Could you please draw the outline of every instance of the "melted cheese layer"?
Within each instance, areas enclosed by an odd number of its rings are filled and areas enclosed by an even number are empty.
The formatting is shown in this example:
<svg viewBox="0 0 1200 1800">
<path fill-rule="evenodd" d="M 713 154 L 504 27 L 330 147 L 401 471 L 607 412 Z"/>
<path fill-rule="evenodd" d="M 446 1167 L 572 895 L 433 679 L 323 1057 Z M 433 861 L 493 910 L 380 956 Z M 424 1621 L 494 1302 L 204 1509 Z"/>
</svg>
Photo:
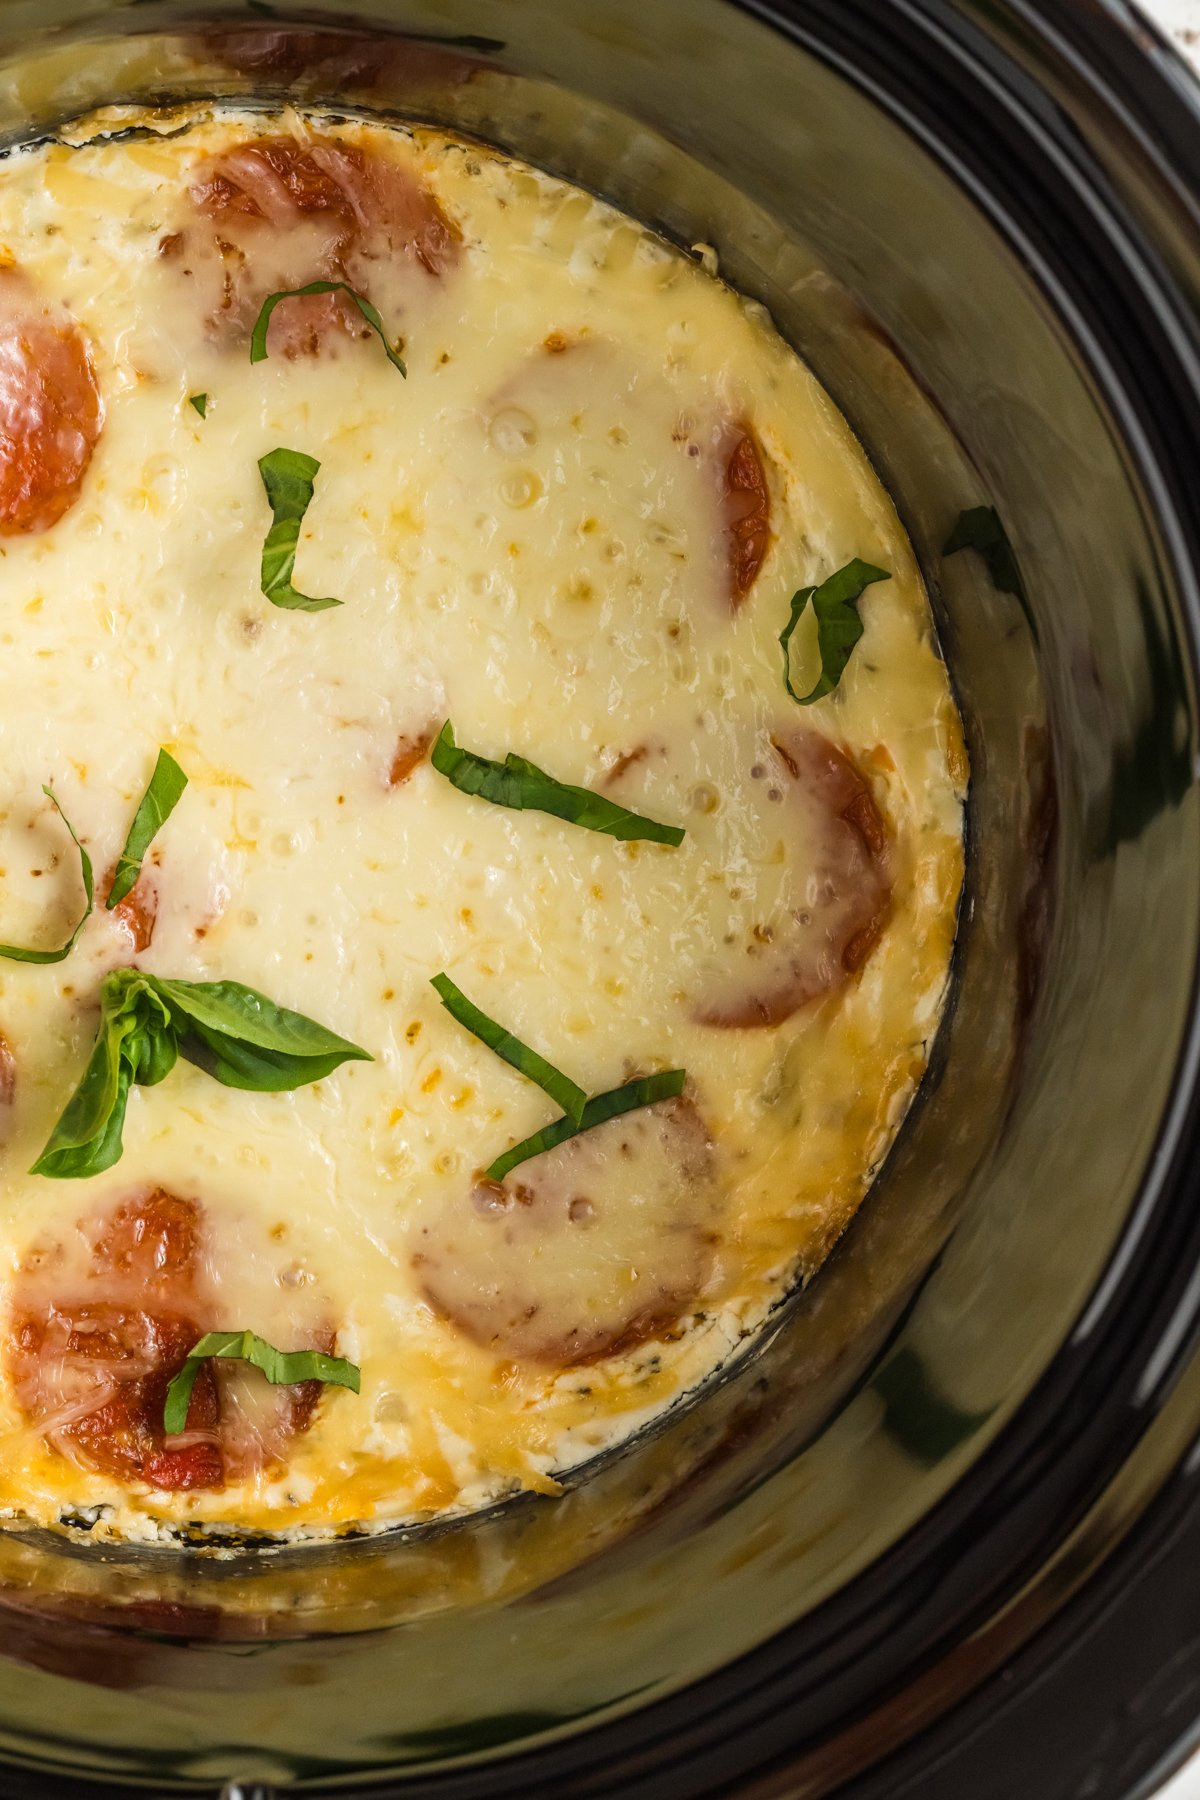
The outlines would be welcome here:
<svg viewBox="0 0 1200 1800">
<path fill-rule="evenodd" d="M 17 1069 L 3 1130 L 5 1307 L 31 1245 L 70 1234 L 79 1216 L 159 1186 L 203 1204 L 219 1328 L 249 1327 L 281 1346 L 320 1316 L 362 1370 L 362 1395 L 328 1392 L 286 1462 L 218 1492 L 165 1493 L 121 1485 L 51 1448 L 0 1382 L 0 1509 L 50 1523 L 66 1509 L 102 1508 L 106 1530 L 136 1536 L 187 1523 L 306 1533 L 437 1517 L 535 1487 L 637 1428 L 715 1368 L 797 1276 L 815 1270 L 859 1204 L 920 1080 L 943 1003 L 961 881 L 965 751 L 919 573 L 894 509 L 841 415 L 761 312 L 628 218 L 540 172 L 434 132 L 226 112 L 158 120 L 163 140 L 58 144 L 13 156 L 0 172 L 0 252 L 81 323 L 94 359 L 106 420 L 78 501 L 48 532 L 0 539 L 0 840 L 5 940 L 50 943 L 77 903 L 75 862 L 40 798 L 49 780 L 101 872 L 113 865 L 160 744 L 187 769 L 191 786 L 156 844 L 157 925 L 141 965 L 164 976 L 246 982 L 370 1050 L 374 1058 L 289 1094 L 234 1093 L 187 1065 L 131 1098 L 121 1163 L 84 1184 L 27 1176 L 88 1056 L 99 976 L 131 956 L 115 917 L 97 908 L 70 960 L 46 969 L 0 961 L 0 1025 Z M 432 1306 L 411 1257 L 494 1155 L 554 1116 L 548 1100 L 450 1020 L 428 983 L 439 969 L 592 1094 L 648 1069 L 683 1066 L 714 1149 L 719 1195 L 700 1295 L 679 1329 L 580 1369 L 497 1355 Z M 161 246 L 201 159 L 269 130 L 369 148 L 419 177 L 462 237 L 457 266 L 399 295 L 407 381 L 368 336 L 323 355 L 249 364 L 245 342 L 222 339 Z M 747 787 L 747 772 L 797 729 L 818 730 L 854 759 L 889 830 L 890 908 L 882 937 L 853 979 L 767 1029 L 720 1030 L 697 1013 L 727 947 L 812 901 L 809 826 Z M 423 762 L 393 786 L 398 749 L 449 717 L 461 742 L 493 758 L 512 750 L 687 832 L 681 847 L 618 843 L 551 818 L 467 799 Z M 861 600 L 864 635 L 835 694 L 803 711 L 784 692 L 778 639 L 792 597 L 856 556 L 892 572 Z M 750 421 L 769 473 L 772 543 L 744 603 L 730 604 L 726 534 L 707 449 L 728 422 Z M 298 545 L 295 585 L 344 604 L 316 615 L 274 609 L 260 593 L 259 558 L 270 517 L 255 463 L 281 444 L 322 463 Z M 809 618 L 796 633 L 797 690 L 816 678 Z"/>
</svg>

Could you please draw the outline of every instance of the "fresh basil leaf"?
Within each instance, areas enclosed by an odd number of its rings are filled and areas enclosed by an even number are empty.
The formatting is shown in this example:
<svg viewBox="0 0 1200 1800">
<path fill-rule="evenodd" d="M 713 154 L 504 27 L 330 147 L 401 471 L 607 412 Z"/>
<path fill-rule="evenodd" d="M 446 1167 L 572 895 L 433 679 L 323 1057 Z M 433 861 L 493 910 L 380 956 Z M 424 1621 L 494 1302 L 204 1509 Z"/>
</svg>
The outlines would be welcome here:
<svg viewBox="0 0 1200 1800">
<path fill-rule="evenodd" d="M 447 720 L 431 751 L 432 766 L 462 792 L 511 809 L 540 811 L 620 841 L 644 840 L 677 846 L 685 836 L 684 830 L 645 818 L 586 788 L 564 784 L 523 757 L 510 752 L 502 764 L 457 746 L 451 721 Z"/>
<path fill-rule="evenodd" d="M 106 902 L 107 909 L 112 910 L 132 890 L 140 874 L 142 863 L 152 841 L 173 810 L 188 783 L 187 775 L 165 749 L 160 749 L 150 782 L 137 809 L 124 847 L 119 858 Z"/>
<path fill-rule="evenodd" d="M 889 572 L 856 558 L 837 571 L 818 586 L 803 588 L 793 596 L 789 620 L 778 638 L 783 652 L 785 685 L 792 698 L 802 705 L 812 704 L 835 689 L 865 628 L 857 612 L 857 605 L 867 585 L 891 578 Z M 821 663 L 821 674 L 811 691 L 804 696 L 797 693 L 791 679 L 790 643 L 797 624 L 810 599 L 817 622 L 817 640 Z"/>
<path fill-rule="evenodd" d="M 1026 618 L 1035 642 L 1039 642 L 1037 626 L 1016 557 L 1004 526 L 995 508 L 986 504 L 961 511 L 941 553 L 947 556 L 965 549 L 973 549 L 982 556 L 990 578 L 996 588 L 1015 597 Z"/>
<path fill-rule="evenodd" d="M 130 1086 L 153 1086 L 167 1077 L 180 1054 L 228 1086 L 265 1092 L 289 1090 L 323 1078 L 347 1059 L 371 1060 L 369 1054 L 305 1018 L 234 982 L 195 983 L 162 979 L 129 967 L 109 972 L 101 983 L 101 1016 L 96 1042 L 83 1076 L 32 1172 L 56 1178 L 89 1176 L 113 1165 L 121 1156 L 123 1123 Z"/>
<path fill-rule="evenodd" d="M 344 281 L 316 280 L 304 286 L 272 293 L 263 302 L 251 336 L 250 361 L 256 363 L 268 357 L 267 339 L 270 320 L 277 306 L 290 298 L 341 292 L 351 300 L 382 343 L 389 361 L 405 377 L 407 373 L 406 366 L 387 335 L 379 312 L 364 296 Z"/>
<path fill-rule="evenodd" d="M 644 1108 L 681 1094 L 686 1078 L 686 1070 L 676 1069 L 636 1079 L 618 1088 L 597 1095 L 588 1101 L 579 1120 L 564 1116 L 511 1148 L 493 1161 L 485 1172 L 485 1178 L 499 1182 L 518 1165 L 553 1148 L 567 1140 L 626 1113 Z"/>
<path fill-rule="evenodd" d="M 188 402 L 202 419 L 206 418 L 208 399 L 208 393 L 199 393 L 188 397 Z"/>
<path fill-rule="evenodd" d="M 324 1078 L 346 1060 L 373 1060 L 370 1054 L 303 1015 L 278 1006 L 265 995 L 236 982 L 197 983 L 151 976 L 154 987 L 164 998 L 180 1036 L 180 1054 L 226 1085 L 256 1091 L 286 1091 Z"/>
<path fill-rule="evenodd" d="M 163 1418 L 164 1431 L 169 1435 L 176 1435 L 185 1429 L 191 1395 L 202 1363 L 211 1357 L 246 1361 L 259 1369 L 273 1385 L 292 1385 L 311 1380 L 346 1388 L 355 1393 L 360 1392 L 360 1369 L 347 1359 L 309 1350 L 282 1352 L 250 1331 L 207 1333 L 192 1349 L 182 1367 L 168 1385 Z"/>
<path fill-rule="evenodd" d="M 507 1030 L 485 1014 L 468 999 L 447 974 L 441 973 L 430 980 L 444 1005 L 455 1019 L 503 1060 L 538 1086 L 579 1125 L 587 1102 L 587 1094 L 565 1075 Z"/>
<path fill-rule="evenodd" d="M 335 1051 L 322 1056 L 302 1057 L 268 1050 L 229 1038 L 202 1025 L 192 1025 L 180 1039 L 180 1055 L 224 1085 L 249 1091 L 268 1092 L 287 1091 L 322 1080 L 348 1059 L 371 1060 L 364 1051 Z"/>
<path fill-rule="evenodd" d="M 85 892 L 85 908 L 65 945 L 55 950 L 38 950 L 0 944 L 0 957 L 29 964 L 48 965 L 63 961 L 71 952 L 92 910 L 94 894 L 93 867 L 88 853 L 79 839 L 50 787 L 44 785 L 42 791 L 51 801 L 67 829 L 80 855 L 81 874 Z"/>
<path fill-rule="evenodd" d="M 123 1151 L 123 1130 L 129 1091 L 132 1081 L 128 1063 L 123 1058 L 115 1062 L 115 1082 L 111 1105 L 92 1136 L 78 1143 L 66 1141 L 81 1127 L 71 1109 L 78 1100 L 83 1109 L 87 1103 L 87 1088 L 94 1078 L 98 1059 L 106 1053 L 99 1040 L 84 1078 L 30 1173 L 56 1179 L 86 1178 L 109 1169 L 119 1161 Z"/>
<path fill-rule="evenodd" d="M 264 595 L 275 605 L 289 609 L 315 612 L 341 605 L 342 601 L 331 597 L 315 598 L 303 595 L 291 583 L 297 551 L 300 526 L 313 495 L 315 477 L 321 467 L 317 459 L 280 446 L 259 460 L 258 466 L 273 516 L 273 523 L 265 538 L 261 560 L 261 585 Z"/>
<path fill-rule="evenodd" d="M 132 970 L 111 971 L 102 984 L 100 1021 L 93 1050 L 82 1077 L 31 1172 L 58 1179 L 85 1177 L 113 1166 L 121 1155 L 123 1126 L 129 1090 L 140 1064 L 152 1065 L 153 1057 L 149 1041 L 159 1034 L 138 1012 L 138 974 Z"/>
</svg>

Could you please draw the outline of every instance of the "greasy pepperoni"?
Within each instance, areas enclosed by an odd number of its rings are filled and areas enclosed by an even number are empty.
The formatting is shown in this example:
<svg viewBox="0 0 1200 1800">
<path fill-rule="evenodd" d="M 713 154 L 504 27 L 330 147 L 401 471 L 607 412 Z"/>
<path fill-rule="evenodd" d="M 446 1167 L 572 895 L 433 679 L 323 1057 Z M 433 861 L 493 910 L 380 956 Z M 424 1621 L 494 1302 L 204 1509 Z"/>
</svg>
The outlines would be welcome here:
<svg viewBox="0 0 1200 1800">
<path fill-rule="evenodd" d="M 88 1466 L 128 1479 L 141 1479 L 164 1490 L 220 1486 L 222 1458 L 214 1440 L 168 1448 L 160 1423 L 168 1384 L 200 1334 L 196 1320 L 130 1308 L 79 1303 L 64 1314 L 54 1309 L 44 1316 L 17 1315 L 13 1328 L 13 1374 L 19 1401 L 48 1437 Z M 187 1431 L 210 1433 L 216 1423 L 215 1384 L 210 1370 L 202 1370 L 189 1407 Z"/>
<path fill-rule="evenodd" d="M 167 1438 L 161 1424 L 168 1384 L 200 1337 L 210 1328 L 218 1302 L 207 1271 L 205 1220 L 197 1203 L 160 1189 L 82 1221 L 75 1238 L 38 1248 L 27 1260 L 16 1286 L 7 1357 L 18 1402 L 49 1443 L 88 1467 L 165 1490 L 219 1487 L 283 1457 L 292 1439 L 310 1424 L 321 1394 L 320 1383 L 272 1387 L 257 1373 L 236 1364 L 202 1364 L 190 1402 L 184 1433 Z M 335 1334 L 325 1328 L 298 1334 L 299 1342 L 332 1352 Z"/>
<path fill-rule="evenodd" d="M 28 1295 L 18 1295 L 11 1327 L 10 1362 L 17 1398 L 29 1417 L 57 1447 L 86 1465 L 127 1480 L 140 1479 L 162 1489 L 220 1486 L 223 1465 L 215 1436 L 217 1400 L 213 1372 L 203 1369 L 190 1404 L 187 1425 L 195 1440 L 167 1441 L 162 1430 L 167 1384 L 203 1331 L 198 1291 L 201 1221 L 195 1204 L 159 1190 L 89 1222 L 83 1233 L 91 1254 L 85 1270 L 56 1275 L 63 1251 L 48 1256 L 49 1274 L 30 1273 Z M 73 1292 L 57 1293 L 57 1280 L 71 1283 Z"/>
<path fill-rule="evenodd" d="M 114 1281 L 127 1285 L 132 1292 L 158 1301 L 196 1293 L 202 1244 L 202 1223 L 197 1203 L 158 1188 L 148 1196 L 132 1200 L 96 1220 L 89 1231 L 94 1268 L 112 1285 Z"/>
<path fill-rule="evenodd" d="M 795 864 L 784 904 L 735 934 L 712 965 L 695 1015 L 704 1023 L 731 1029 L 777 1025 L 811 1001 L 833 990 L 861 968 L 879 940 L 887 918 L 890 897 L 887 827 L 866 783 L 850 758 L 817 731 L 795 730 L 763 747 L 760 759 L 749 772 L 748 801 L 754 796 L 753 782 L 778 803 L 778 821 Z"/>
<path fill-rule="evenodd" d="M 128 938 L 131 949 L 136 953 L 144 951 L 151 943 L 158 910 L 158 896 L 156 884 L 148 871 L 143 871 L 134 886 L 112 910 L 110 916 L 120 927 Z M 107 884 L 110 889 L 115 871 L 114 867 Z"/>
<path fill-rule="evenodd" d="M 715 1215 L 712 1148 L 703 1121 L 690 1102 L 671 1101 L 610 1121 L 520 1166 L 501 1184 L 480 1180 L 417 1232 L 413 1245 L 413 1268 L 428 1304 L 472 1341 L 500 1356 L 563 1367 L 591 1361 L 661 1335 L 694 1303 L 712 1269 Z"/>
<path fill-rule="evenodd" d="M 19 276 L 0 277 L 0 536 L 40 532 L 56 524 L 76 499 L 101 431 L 102 411 L 98 386 L 88 347 L 78 326 L 65 315 L 58 317 L 43 308 Z"/>
<path fill-rule="evenodd" d="M 249 330 L 267 294 L 321 280 L 345 281 L 384 310 L 391 327 L 416 274 L 437 279 L 455 264 L 460 250 L 460 235 L 422 182 L 395 161 L 366 149 L 313 137 L 302 142 L 283 136 L 249 141 L 199 165 L 190 196 L 204 226 L 189 226 L 178 249 L 172 242 L 168 263 L 206 284 L 213 324 L 241 334 Z M 272 318 L 267 348 L 293 355 L 313 354 L 338 335 L 370 336 L 362 316 L 346 295 L 335 293 L 283 301 Z"/>
<path fill-rule="evenodd" d="M 293 1439 L 311 1424 L 323 1390 L 317 1381 L 275 1386 L 266 1383 L 259 1373 L 237 1363 L 223 1363 L 217 1373 L 220 1402 L 220 1440 L 226 1481 L 248 1478 L 265 1466 L 282 1461 Z M 327 1328 L 306 1332 L 303 1347 L 330 1354 L 335 1351 L 335 1334 Z M 302 1347 L 294 1341 L 290 1347 Z"/>
<path fill-rule="evenodd" d="M 223 221 L 237 215 L 287 225 L 298 216 L 327 212 L 349 221 L 352 213 L 347 194 L 313 156 L 290 138 L 279 138 L 254 141 L 228 152 L 204 169 L 192 189 L 192 197 L 200 211 Z"/>
<path fill-rule="evenodd" d="M 744 600 L 760 571 L 770 543 L 770 496 L 761 450 L 753 431 L 746 424 L 736 427 L 724 455 L 722 498 L 728 553 L 731 600 L 736 608 Z"/>
</svg>

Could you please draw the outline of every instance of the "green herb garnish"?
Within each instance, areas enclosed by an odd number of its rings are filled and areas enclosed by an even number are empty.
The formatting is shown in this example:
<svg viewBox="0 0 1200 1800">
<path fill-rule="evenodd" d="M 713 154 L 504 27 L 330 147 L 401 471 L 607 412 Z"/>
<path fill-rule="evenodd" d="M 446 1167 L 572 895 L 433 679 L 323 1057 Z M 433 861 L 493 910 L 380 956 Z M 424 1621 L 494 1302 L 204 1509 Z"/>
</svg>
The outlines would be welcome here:
<svg viewBox="0 0 1200 1800">
<path fill-rule="evenodd" d="M 640 1078 L 588 1099 L 584 1090 L 475 1006 L 443 972 L 430 981 L 453 1017 L 509 1064 L 538 1085 L 564 1109 L 564 1115 L 502 1154 L 485 1170 L 485 1178 L 500 1182 L 513 1168 L 571 1138 L 630 1111 L 640 1109 L 680 1094 L 687 1076 L 682 1068 Z"/>
<path fill-rule="evenodd" d="M 250 359 L 254 364 L 268 357 L 267 336 L 271 318 L 278 304 L 290 298 L 341 292 L 351 300 L 382 343 L 389 360 L 402 376 L 406 376 L 406 365 L 388 337 L 378 310 L 360 293 L 344 281 L 317 280 L 301 287 L 271 293 L 263 302 L 251 336 Z"/>
<path fill-rule="evenodd" d="M 292 1385 L 311 1380 L 347 1388 L 356 1393 L 360 1392 L 360 1372 L 358 1367 L 346 1359 L 310 1350 L 281 1352 L 251 1331 L 207 1333 L 193 1348 L 181 1368 L 168 1385 L 163 1417 L 164 1431 L 172 1436 L 185 1430 L 190 1398 L 202 1363 L 209 1358 L 223 1358 L 248 1362 L 260 1370 L 269 1382 L 276 1385 Z"/>
<path fill-rule="evenodd" d="M 684 839 L 685 830 L 647 819 L 586 788 L 564 784 L 526 759 L 510 752 L 500 764 L 457 746 L 451 722 L 447 720 L 433 747 L 430 758 L 434 768 L 464 793 L 513 809 L 540 811 L 621 841 L 644 840 L 677 846 Z"/>
<path fill-rule="evenodd" d="M 1008 593 L 1016 598 L 1029 624 L 1034 640 L 1038 642 L 1038 634 L 1024 582 L 1010 540 L 995 508 L 986 504 L 961 511 L 943 548 L 942 555 L 951 555 L 965 549 L 973 549 L 982 556 L 993 584 L 999 591 Z"/>
<path fill-rule="evenodd" d="M 200 393 L 189 396 L 188 403 L 202 419 L 206 418 L 208 399 L 208 393 Z"/>
<path fill-rule="evenodd" d="M 31 1172 L 54 1178 L 87 1177 L 110 1167 L 121 1157 L 123 1124 L 130 1087 L 156 1085 L 171 1071 L 180 1055 L 227 1086 L 260 1092 L 286 1091 L 322 1079 L 346 1060 L 372 1060 L 368 1053 L 304 1016 L 280 1007 L 266 996 L 236 982 L 199 983 L 155 977 L 132 967 L 110 971 L 101 984 L 99 1029 L 87 1068 Z"/>
<path fill-rule="evenodd" d="M 496 1158 L 485 1172 L 485 1178 L 499 1182 L 516 1166 L 553 1148 L 565 1141 L 623 1114 L 644 1108 L 666 1099 L 677 1097 L 682 1091 L 686 1077 L 685 1069 L 674 1069 L 634 1080 L 620 1087 L 600 1094 L 588 1100 L 579 1120 L 565 1116 L 543 1128 Z"/>
<path fill-rule="evenodd" d="M 831 692 L 838 684 L 864 628 L 856 606 L 868 584 L 891 578 L 890 573 L 859 559 L 854 559 L 817 586 L 802 588 L 793 596 L 789 620 L 778 640 L 783 652 L 785 684 L 790 695 L 800 704 L 808 706 Z M 810 599 L 817 622 L 817 641 L 821 664 L 821 676 L 807 695 L 798 694 L 791 680 L 790 643 L 796 626 Z"/>
<path fill-rule="evenodd" d="M 93 869 L 90 857 L 67 818 L 51 788 L 44 785 L 42 791 L 49 798 L 71 837 L 80 855 L 81 874 L 85 893 L 85 907 L 67 942 L 61 948 L 54 950 L 34 950 L 11 945 L 0 945 L 0 957 L 30 964 L 49 965 L 65 960 L 73 948 L 91 912 L 94 895 Z"/>
<path fill-rule="evenodd" d="M 455 1019 L 503 1060 L 538 1086 L 579 1125 L 587 1102 L 586 1092 L 506 1029 L 488 1017 L 467 998 L 447 974 L 441 973 L 430 980 L 447 1009 Z"/>
<path fill-rule="evenodd" d="M 315 477 L 321 466 L 317 460 L 300 452 L 280 447 L 260 459 L 258 467 L 273 515 L 273 523 L 264 542 L 261 561 L 261 584 L 264 595 L 276 606 L 310 612 L 325 610 L 343 603 L 332 597 L 314 598 L 301 594 L 291 583 L 297 551 L 300 525 L 313 497 Z"/>
<path fill-rule="evenodd" d="M 114 909 L 136 884 L 141 871 L 142 863 L 152 841 L 173 810 L 188 783 L 187 775 L 165 749 L 160 749 L 150 782 L 137 809 L 115 871 L 106 902 L 107 909 Z"/>
</svg>

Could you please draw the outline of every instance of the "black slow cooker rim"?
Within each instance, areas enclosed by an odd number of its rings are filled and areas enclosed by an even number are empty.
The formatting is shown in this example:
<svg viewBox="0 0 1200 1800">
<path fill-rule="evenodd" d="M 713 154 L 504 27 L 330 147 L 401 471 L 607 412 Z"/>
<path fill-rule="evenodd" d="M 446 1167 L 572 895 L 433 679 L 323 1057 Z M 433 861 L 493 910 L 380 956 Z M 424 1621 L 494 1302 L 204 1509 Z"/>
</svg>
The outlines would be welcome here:
<svg viewBox="0 0 1200 1800">
<path fill-rule="evenodd" d="M 310 1795 L 351 1791 L 362 1800 L 524 1800 L 532 1793 L 651 1800 L 823 1792 L 843 1773 L 842 1793 L 867 1800 L 913 1793 L 930 1800 L 1020 1792 L 1034 1800 L 1076 1791 L 1091 1771 L 1095 1800 L 1132 1800 L 1180 1756 L 1196 1722 L 1179 1697 L 1200 1682 L 1200 1645 L 1181 1641 L 1180 1595 L 1192 1592 L 1200 1544 L 1200 1456 L 1177 1449 L 1154 1465 L 1151 1500 L 1105 1547 L 1097 1569 L 1065 1600 L 1050 1578 L 1052 1559 L 1155 1427 L 1180 1415 L 1179 1442 L 1197 1427 L 1195 1400 L 1179 1388 L 1200 1347 L 1200 1220 L 1190 1168 L 1200 1151 L 1200 1028 L 1193 990 L 1192 1025 L 1145 1189 L 1081 1322 L 1017 1414 L 935 1509 L 855 1580 L 796 1624 L 700 1682 L 589 1729 L 495 1760 L 428 1773 L 300 1785 Z M 1108 164 L 1128 145 L 1165 218 L 1195 234 L 1200 216 L 1200 88 L 1163 38 L 1124 0 L 748 0 L 727 1 L 842 71 L 950 165 L 1069 317 L 1128 439 L 1166 547 L 1189 626 L 1193 684 L 1200 641 L 1200 495 L 1188 493 L 1187 471 L 1200 461 L 1200 233 L 1194 289 L 1159 236 L 1111 180 Z M 946 1709 L 893 1745 L 872 1736 L 881 1708 L 988 1631 L 1020 1591 L 1039 1600 L 1028 1639 L 974 1684 L 948 1684 Z M 125 1784 L 67 1782 L 60 1773 L 6 1765 L 2 1786 L 12 1800 L 85 1792 L 100 1799 L 130 1794 Z M 1028 71 L 1052 70 L 1110 147 L 1104 160 Z M 1081 242 L 1081 197 L 1113 230 Z M 1020 1768 L 1022 1779 L 994 1786 L 996 1770 Z M 962 93 L 957 119 L 946 117 L 945 95 Z"/>
<path fill-rule="evenodd" d="M 1192 1028 L 1181 1052 L 1174 1095 L 1143 1192 L 1079 1325 L 1016 1416 L 939 1505 L 854 1582 L 796 1624 L 700 1682 L 593 1729 L 487 1764 L 353 1786 L 372 1800 L 401 1792 L 415 1800 L 512 1800 L 537 1792 L 634 1800 L 819 1791 L 805 1766 L 818 1743 L 849 1730 L 870 1731 L 870 1713 L 994 1621 L 1018 1592 L 1045 1577 L 1053 1557 L 1172 1404 L 1200 1343 L 1200 1222 L 1190 1170 L 1200 1149 L 1200 1041 L 1193 984 Z M 1089 104 L 1114 145 L 1124 133 L 1167 216 L 1186 231 L 1200 220 L 1200 86 L 1160 33 L 1123 0 L 972 0 L 959 7 L 927 0 L 729 0 L 865 87 L 966 184 L 1066 316 L 1133 448 L 1188 619 L 1193 683 L 1200 640 L 1200 507 L 1185 480 L 1200 451 L 1200 321 L 1196 301 L 1146 220 L 1138 217 L 1065 113 L 1049 108 L 1028 67 L 1039 61 Z M 1149 1792 L 1200 1727 L 1178 1700 L 1200 1663 L 1180 1664 L 1178 1595 L 1191 1587 L 1200 1541 L 1200 1457 L 1183 1455 L 1158 1471 L 1158 1492 L 1076 1594 L 1046 1611 L 1034 1636 L 925 1728 L 880 1757 L 850 1753 L 839 1793 L 877 1800 L 911 1791 L 926 1800 L 1020 1791 L 1031 1800 L 1072 1791 L 1091 1769 L 1097 1798 Z M 1080 266 L 1076 207 L 1082 199 L 1114 228 Z M 971 76 L 972 98 L 955 122 L 944 116 L 948 69 Z M 1019 145 L 1013 108 L 1031 108 L 1037 135 Z M 1021 1762 L 1027 1778 L 993 1788 L 996 1770 Z M 1178 1677 L 1157 1692 L 1155 1681 L 1169 1665 Z M 1065 236 L 1050 244 L 1056 217 Z"/>
</svg>

